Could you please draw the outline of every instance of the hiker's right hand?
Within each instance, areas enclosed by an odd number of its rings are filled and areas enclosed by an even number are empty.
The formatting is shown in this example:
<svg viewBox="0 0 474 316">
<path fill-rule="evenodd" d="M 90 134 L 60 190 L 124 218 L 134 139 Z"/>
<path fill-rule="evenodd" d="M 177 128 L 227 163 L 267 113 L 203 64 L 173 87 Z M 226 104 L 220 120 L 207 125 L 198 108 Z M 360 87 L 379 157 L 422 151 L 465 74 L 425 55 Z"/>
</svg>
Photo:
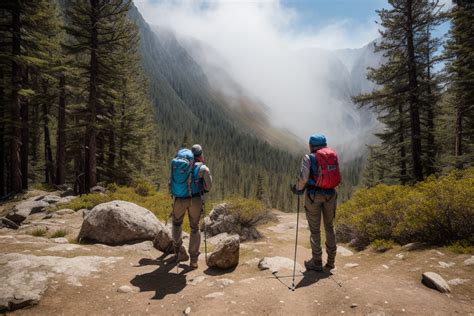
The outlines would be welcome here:
<svg viewBox="0 0 474 316">
<path fill-rule="evenodd" d="M 295 184 L 291 186 L 291 190 L 294 194 L 299 195 L 303 195 L 304 193 L 304 188 L 303 190 L 299 190 L 296 188 L 296 184 Z"/>
</svg>

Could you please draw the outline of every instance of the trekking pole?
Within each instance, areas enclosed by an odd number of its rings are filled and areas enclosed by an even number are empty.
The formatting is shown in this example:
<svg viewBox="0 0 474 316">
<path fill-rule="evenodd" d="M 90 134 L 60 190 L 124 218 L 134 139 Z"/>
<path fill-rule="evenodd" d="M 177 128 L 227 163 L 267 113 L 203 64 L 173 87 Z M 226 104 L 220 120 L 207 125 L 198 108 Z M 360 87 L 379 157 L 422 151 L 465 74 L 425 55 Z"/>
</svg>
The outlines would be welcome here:
<svg viewBox="0 0 474 316">
<path fill-rule="evenodd" d="M 204 200 L 201 194 L 201 199 L 202 203 L 201 212 L 203 221 L 204 233 L 204 238 L 205 254 L 205 258 L 206 266 L 208 263 L 207 246 L 207 229 L 205 219 L 205 204 Z"/>
<path fill-rule="evenodd" d="M 297 202 L 297 213 L 296 232 L 295 244 L 294 259 L 293 275 L 292 280 L 292 291 L 295 291 L 295 279 L 296 261 L 297 251 L 298 233 L 299 221 L 300 203 L 300 196 L 298 193 Z"/>
</svg>

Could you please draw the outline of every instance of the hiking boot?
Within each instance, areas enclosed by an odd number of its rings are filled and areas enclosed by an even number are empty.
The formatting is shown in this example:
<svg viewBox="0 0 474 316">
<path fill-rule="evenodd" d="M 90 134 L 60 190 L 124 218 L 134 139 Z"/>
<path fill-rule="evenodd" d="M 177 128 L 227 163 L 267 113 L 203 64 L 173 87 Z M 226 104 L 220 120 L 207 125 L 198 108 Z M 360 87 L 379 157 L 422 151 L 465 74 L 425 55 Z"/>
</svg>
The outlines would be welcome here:
<svg viewBox="0 0 474 316">
<path fill-rule="evenodd" d="M 178 262 L 184 262 L 189 260 L 189 255 L 188 255 L 186 250 L 184 247 L 180 247 L 178 251 L 178 249 L 175 249 L 175 261 Z"/>
<path fill-rule="evenodd" d="M 335 267 L 335 266 L 334 262 L 327 262 L 324 267 L 324 269 L 329 270 L 329 271 L 334 269 Z"/>
<path fill-rule="evenodd" d="M 322 264 L 322 260 L 319 260 L 311 259 L 306 261 L 305 260 L 304 264 L 307 270 L 313 270 L 311 271 L 321 272 L 323 269 Z"/>
<path fill-rule="evenodd" d="M 191 258 L 190 265 L 191 268 L 193 269 L 197 269 L 198 267 L 198 258 Z"/>
</svg>

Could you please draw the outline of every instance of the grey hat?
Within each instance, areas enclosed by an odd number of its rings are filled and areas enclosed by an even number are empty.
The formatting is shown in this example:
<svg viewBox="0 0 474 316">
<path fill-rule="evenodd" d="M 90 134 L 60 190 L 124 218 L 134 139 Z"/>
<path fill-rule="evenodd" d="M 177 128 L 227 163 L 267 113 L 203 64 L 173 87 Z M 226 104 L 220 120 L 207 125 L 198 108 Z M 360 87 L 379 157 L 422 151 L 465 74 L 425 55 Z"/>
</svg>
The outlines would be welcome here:
<svg viewBox="0 0 474 316">
<path fill-rule="evenodd" d="M 198 157 L 202 155 L 202 149 L 201 145 L 197 144 L 194 144 L 191 149 L 192 152 L 195 157 Z"/>
</svg>

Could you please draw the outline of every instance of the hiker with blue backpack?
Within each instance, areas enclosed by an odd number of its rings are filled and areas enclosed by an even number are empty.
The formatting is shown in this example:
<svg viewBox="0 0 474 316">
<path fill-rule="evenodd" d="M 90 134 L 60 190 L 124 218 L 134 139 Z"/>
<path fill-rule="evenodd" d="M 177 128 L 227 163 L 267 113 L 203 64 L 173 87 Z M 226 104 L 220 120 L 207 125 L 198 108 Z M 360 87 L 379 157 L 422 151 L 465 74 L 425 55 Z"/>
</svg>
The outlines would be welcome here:
<svg viewBox="0 0 474 316">
<path fill-rule="evenodd" d="M 191 150 L 187 149 L 180 149 L 171 164 L 170 191 L 173 198 L 172 225 L 172 236 L 174 249 L 176 254 L 175 258 L 177 262 L 184 262 L 190 259 L 190 267 L 195 270 L 198 266 L 198 260 L 201 237 L 199 229 L 199 222 L 203 211 L 204 201 L 204 194 L 211 190 L 212 186 L 212 177 L 209 169 L 204 163 L 204 157 L 201 145 L 197 144 L 192 146 Z M 187 210 L 191 230 L 189 246 L 189 256 L 182 245 L 182 223 Z"/>
<path fill-rule="evenodd" d="M 326 136 L 319 134 L 313 134 L 309 140 L 309 145 L 310 153 L 303 157 L 297 183 L 292 186 L 292 192 L 298 195 L 305 195 L 305 211 L 311 234 L 310 239 L 312 251 L 312 259 L 305 261 L 305 269 L 319 272 L 323 271 L 320 229 L 322 216 L 326 235 L 326 242 L 325 242 L 327 257 L 325 268 L 330 271 L 335 267 L 336 250 L 337 250 L 333 221 L 335 216 L 337 197 L 337 193 L 335 189 L 341 180 L 337 154 L 334 150 L 327 146 Z"/>
</svg>

